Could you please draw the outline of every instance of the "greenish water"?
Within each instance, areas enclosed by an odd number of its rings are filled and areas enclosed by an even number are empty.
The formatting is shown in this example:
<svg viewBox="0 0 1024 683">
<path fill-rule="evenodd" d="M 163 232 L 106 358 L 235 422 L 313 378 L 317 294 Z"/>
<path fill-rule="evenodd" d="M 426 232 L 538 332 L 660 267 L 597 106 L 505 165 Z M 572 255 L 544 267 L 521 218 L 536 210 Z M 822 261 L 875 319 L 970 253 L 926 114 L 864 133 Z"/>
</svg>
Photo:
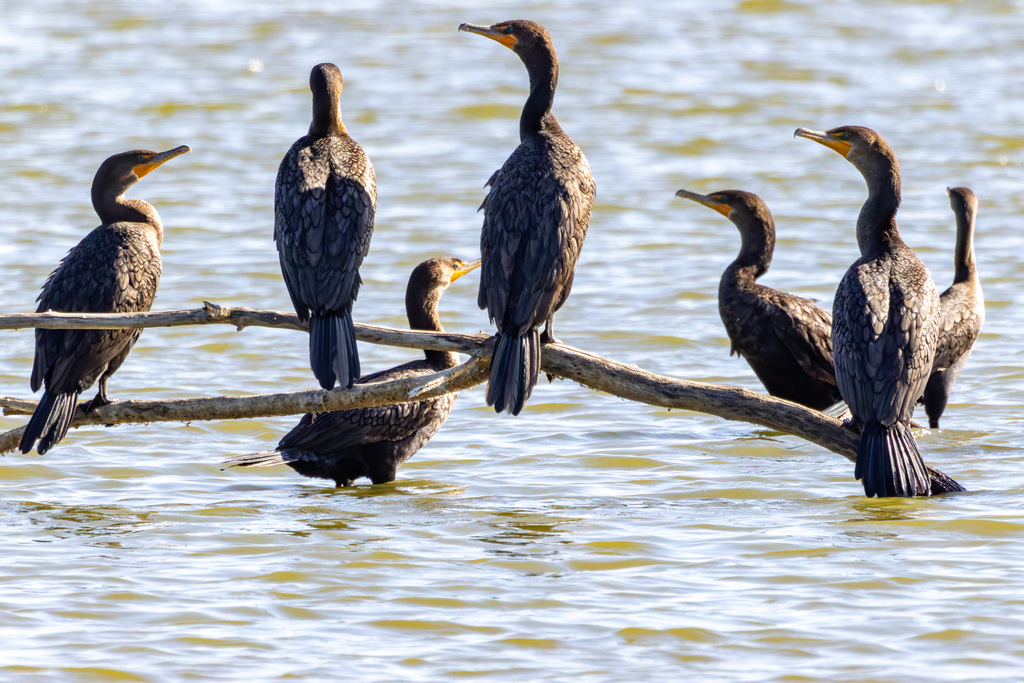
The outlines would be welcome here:
<svg viewBox="0 0 1024 683">
<path fill-rule="evenodd" d="M 779 240 L 768 284 L 830 302 L 838 279 L 857 255 L 853 226 L 865 189 L 855 169 L 824 147 L 791 137 L 794 128 L 865 124 L 884 134 L 900 157 L 904 182 L 900 226 L 942 287 L 951 281 L 954 225 L 944 188 L 972 186 L 980 200 L 977 247 L 989 319 L 939 430 L 919 439 L 926 458 L 971 491 L 933 500 L 865 500 L 846 460 L 796 439 L 706 416 L 630 404 L 565 382 L 542 383 L 520 417 L 494 416 L 479 388 L 463 393 L 445 428 L 387 485 L 337 490 L 282 469 L 221 471 L 223 457 L 271 447 L 295 418 L 79 429 L 47 456 L 8 454 L 0 463 L 0 678 L 6 681 L 441 680 L 453 678 L 619 680 L 1017 680 L 1024 662 L 1024 474 L 1021 467 L 1021 315 L 1024 8 L 1020 2 L 676 2 L 614 7 L 593 3 L 398 3 L 0 2 L 0 299 L 4 312 L 32 311 L 39 286 L 68 248 L 96 224 L 87 189 L 100 161 L 119 150 L 190 145 L 194 151 L 141 181 L 132 193 L 157 205 L 165 224 L 164 271 L 155 309 L 195 308 L 203 301 L 288 310 L 271 235 L 274 176 L 280 157 L 309 124 L 308 71 L 321 60 L 338 63 L 346 81 L 342 104 L 347 127 L 373 158 L 379 185 L 378 222 L 354 316 L 361 322 L 404 327 L 404 284 L 413 265 L 430 256 L 477 254 L 483 184 L 514 148 L 527 75 L 516 57 L 493 42 L 455 31 L 459 25 L 525 16 L 548 26 L 563 61 L 555 114 L 589 157 L 599 192 L 571 298 L 559 316 L 559 336 L 572 345 L 660 373 L 760 388 L 746 364 L 730 356 L 715 302 L 718 278 L 739 247 L 734 227 L 715 213 L 674 197 L 675 190 L 745 189 L 762 195 L 775 214 Z M 303 338 L 292 331 L 210 328 L 149 329 L 109 386 L 113 398 L 168 398 L 313 389 Z M 3 332 L 0 394 L 28 397 L 32 334 Z M 441 304 L 448 330 L 490 330 L 472 276 L 455 283 Z M 414 357 L 407 351 L 362 345 L 368 372 Z M 20 426 L 25 418 L 0 417 L 0 429 Z"/>
</svg>

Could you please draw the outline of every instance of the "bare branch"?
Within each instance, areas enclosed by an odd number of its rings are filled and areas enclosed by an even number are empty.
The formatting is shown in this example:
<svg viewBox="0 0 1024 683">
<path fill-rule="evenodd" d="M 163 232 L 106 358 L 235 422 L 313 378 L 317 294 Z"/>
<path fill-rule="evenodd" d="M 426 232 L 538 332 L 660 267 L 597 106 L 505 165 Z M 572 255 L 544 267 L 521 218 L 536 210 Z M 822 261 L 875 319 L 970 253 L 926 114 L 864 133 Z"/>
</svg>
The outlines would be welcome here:
<svg viewBox="0 0 1024 683">
<path fill-rule="evenodd" d="M 248 397 L 224 397 L 171 401 L 123 401 L 101 408 L 89 415 L 76 417 L 75 425 L 263 417 L 368 406 L 411 400 L 410 390 L 430 384 L 413 398 L 418 400 L 470 387 L 485 380 L 489 359 L 489 336 L 400 330 L 356 324 L 358 340 L 399 347 L 472 353 L 471 361 L 448 372 L 458 376 L 431 376 L 433 381 L 422 378 L 354 387 L 350 390 L 316 391 Z M 542 347 L 542 369 L 549 374 L 569 379 L 594 390 L 659 407 L 702 412 L 730 420 L 754 423 L 807 440 L 854 461 L 859 437 L 834 418 L 796 404 L 736 387 L 704 384 L 656 374 L 561 345 L 553 344 Z M 227 308 L 206 302 L 203 309 L 132 314 L 83 314 L 49 313 L 0 316 L 0 329 L 35 327 L 58 328 L 117 328 L 217 324 L 274 327 L 297 330 L 308 329 L 294 314 L 241 308 Z M 930 466 L 933 492 L 963 491 L 962 486 Z M 32 410 L 34 402 L 0 399 L 7 415 Z M 20 429 L 0 436 L 0 454 L 14 448 L 20 436 Z"/>
<path fill-rule="evenodd" d="M 485 381 L 490 363 L 489 353 L 474 354 L 465 364 L 433 374 L 387 382 L 355 385 L 349 389 L 339 388 L 329 391 L 319 390 L 240 397 L 216 397 L 179 400 L 117 401 L 86 414 L 79 409 L 71 426 L 102 424 L 107 425 L 174 421 L 181 422 L 278 416 L 331 411 L 427 399 L 468 388 Z M 33 401 L 0 398 L 0 405 L 6 414 L 30 414 L 37 404 Z M 0 435 L 0 454 L 15 450 L 21 437 L 23 426 Z"/>
<path fill-rule="evenodd" d="M 70 313 L 49 311 L 44 313 L 31 313 L 0 315 L 0 329 L 44 328 L 49 329 L 113 329 L 167 327 L 218 324 L 234 325 L 239 330 L 248 326 L 272 327 L 304 331 L 308 330 L 308 324 L 301 322 L 295 314 L 285 312 L 223 307 L 209 302 L 204 302 L 204 308 L 198 309 L 136 313 Z"/>
</svg>

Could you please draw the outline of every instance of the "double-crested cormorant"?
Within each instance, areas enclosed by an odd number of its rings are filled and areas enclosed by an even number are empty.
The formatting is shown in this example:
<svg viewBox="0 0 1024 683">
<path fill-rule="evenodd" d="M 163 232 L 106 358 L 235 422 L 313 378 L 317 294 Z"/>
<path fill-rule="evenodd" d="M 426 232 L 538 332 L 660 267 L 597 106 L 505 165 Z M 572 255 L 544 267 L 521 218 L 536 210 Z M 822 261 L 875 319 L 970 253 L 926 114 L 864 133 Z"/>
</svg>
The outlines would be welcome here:
<svg viewBox="0 0 1024 683">
<path fill-rule="evenodd" d="M 551 110 L 558 77 L 557 55 L 547 30 L 532 21 L 502 21 L 489 27 L 463 24 L 459 30 L 477 33 L 501 43 L 519 55 L 529 73 L 530 91 L 520 119 L 520 145 L 487 183 L 491 187 L 481 207 L 485 213 L 480 244 L 483 261 L 478 305 L 486 310 L 498 328 L 486 395 L 487 404 L 516 415 L 521 412 L 537 381 L 540 362 L 540 343 L 554 342 L 553 317 L 569 295 L 579 254 L 587 231 L 596 187 L 584 154 L 559 126 Z M 537 331 L 541 323 L 547 323 L 543 336 Z"/>
<path fill-rule="evenodd" d="M 832 316 L 811 300 L 761 285 L 754 281 L 769 270 L 775 243 L 775 230 L 772 216 L 764 202 L 756 195 L 748 192 L 729 190 L 704 195 L 684 190 L 677 191 L 677 196 L 690 199 L 721 213 L 734 223 L 741 235 L 741 248 L 738 256 L 724 272 L 719 285 L 719 311 L 731 343 L 731 352 L 745 358 L 770 395 L 822 410 L 841 400 L 834 373 L 831 337 Z"/>
<path fill-rule="evenodd" d="M 900 237 L 895 218 L 900 202 L 900 171 L 894 152 L 882 136 L 864 127 L 842 126 L 822 133 L 799 128 L 794 135 L 809 138 L 840 153 L 862 173 L 870 193 L 860 212 L 857 224 L 857 241 L 862 256 L 845 273 L 834 299 L 832 332 L 836 376 L 841 394 L 851 411 L 853 423 L 861 432 L 854 477 L 862 481 L 867 497 L 930 495 L 930 477 L 909 426 L 913 410 L 928 381 L 938 339 L 939 299 L 929 271 Z"/>
<path fill-rule="evenodd" d="M 281 439 L 276 450 L 239 456 L 225 462 L 230 466 L 266 466 L 286 464 L 303 476 L 335 480 L 337 486 L 349 486 L 358 478 L 367 477 L 376 485 L 394 480 L 398 466 L 417 452 L 443 426 L 458 394 L 450 393 L 439 397 L 404 403 L 337 411 L 319 415 L 314 419 L 308 414 L 303 416 L 297 426 Z M 441 294 L 456 279 L 478 267 L 481 261 L 466 262 L 453 258 L 434 258 L 421 263 L 410 276 L 406 296 L 406 308 L 411 329 L 443 331 L 437 309 Z M 363 384 L 427 375 L 458 365 L 455 353 L 426 350 L 425 358 L 361 377 L 356 383 Z"/>
<path fill-rule="evenodd" d="M 932 428 L 937 428 L 954 383 L 963 367 L 980 332 L 985 316 L 983 295 L 977 273 L 973 245 L 977 200 L 973 192 L 965 187 L 948 188 L 951 207 L 956 217 L 957 237 L 954 263 L 955 273 L 953 284 L 940 296 L 940 315 L 939 338 L 931 374 L 923 395 L 923 402 Z"/>
<path fill-rule="evenodd" d="M 343 85 L 340 70 L 334 64 L 325 63 L 314 66 L 309 77 L 313 100 L 313 115 L 308 134 L 294 143 L 280 163 L 275 190 L 275 235 L 283 276 L 299 319 L 310 323 L 310 363 L 313 372 L 323 389 L 332 389 L 336 380 L 344 386 L 350 386 L 360 373 L 357 345 L 351 313 L 361 282 L 358 270 L 368 251 L 374 225 L 377 192 L 373 167 L 363 149 L 349 135 L 342 121 L 339 100 Z"/>
<path fill-rule="evenodd" d="M 163 226 L 155 207 L 140 199 L 126 199 L 123 194 L 142 177 L 169 160 L 191 151 L 186 145 L 162 153 L 136 149 L 115 155 L 103 161 L 94 178 L 90 197 L 102 223 L 71 249 L 45 283 L 36 312 L 126 313 L 150 310 L 161 274 L 160 248 L 163 237 Z M 121 365 L 140 336 L 140 329 L 35 329 L 35 356 L 30 385 L 34 392 L 44 385 L 44 392 L 21 438 L 20 451 L 28 453 L 38 438 L 37 453 L 44 454 L 65 436 L 74 415 L 78 395 L 99 381 L 97 396 L 82 407 L 87 411 L 110 403 L 106 393 L 107 380 Z"/>
</svg>

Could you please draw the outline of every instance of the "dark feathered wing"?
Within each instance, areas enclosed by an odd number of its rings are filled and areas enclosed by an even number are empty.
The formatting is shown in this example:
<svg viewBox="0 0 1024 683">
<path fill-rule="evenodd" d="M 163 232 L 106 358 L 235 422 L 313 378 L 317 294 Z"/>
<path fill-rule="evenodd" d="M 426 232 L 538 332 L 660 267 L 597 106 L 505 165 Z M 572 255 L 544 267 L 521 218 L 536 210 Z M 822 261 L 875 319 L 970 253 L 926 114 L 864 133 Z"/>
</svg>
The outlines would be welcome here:
<svg viewBox="0 0 1024 683">
<path fill-rule="evenodd" d="M 856 418 L 861 421 L 876 421 L 884 425 L 910 420 L 914 403 L 922 393 L 931 369 L 936 335 L 938 302 L 933 288 L 919 286 L 920 274 L 912 278 L 894 276 L 892 269 L 903 266 L 891 259 L 856 262 L 844 277 L 837 292 L 833 310 L 833 338 L 836 375 L 841 393 Z M 930 277 L 924 269 L 923 276 Z"/>
<path fill-rule="evenodd" d="M 152 306 L 161 272 L 161 261 L 153 227 L 126 222 L 97 228 L 71 250 L 47 281 L 39 298 L 38 313 L 49 310 L 69 312 L 131 312 L 148 311 Z M 118 367 L 139 336 L 141 330 L 56 330 L 36 329 L 36 351 L 31 383 L 34 392 L 45 382 L 49 390 L 59 393 L 70 391 L 80 392 L 89 387 L 105 372 L 109 374 Z"/>
<path fill-rule="evenodd" d="M 478 305 L 486 310 L 499 331 L 489 376 L 486 401 L 498 411 L 507 410 L 516 416 L 522 409 L 536 383 L 539 371 L 539 343 L 538 326 L 550 320 L 569 295 L 578 258 L 586 235 L 596 187 L 584 155 L 570 139 L 559 131 L 540 134 L 526 138 L 488 182 L 490 190 L 482 205 L 484 220 L 481 238 L 482 263 Z"/>
<path fill-rule="evenodd" d="M 376 189 L 373 168 L 361 147 L 348 136 L 316 138 L 307 135 L 293 145 L 280 164 L 275 191 L 275 234 L 283 276 L 296 312 L 302 320 L 310 319 L 310 365 L 323 388 L 333 388 L 336 376 L 346 386 L 359 376 L 359 362 L 351 311 L 361 283 L 359 268 L 368 251 L 375 221 Z"/>
<path fill-rule="evenodd" d="M 833 350 L 831 337 L 832 315 L 811 300 L 770 289 L 771 294 L 765 300 L 768 318 L 775 336 L 781 340 L 801 368 L 808 376 L 835 385 Z"/>
<path fill-rule="evenodd" d="M 441 397 L 420 401 L 338 411 L 318 415 L 314 421 L 309 414 L 303 416 L 298 424 L 279 441 L 278 450 L 301 449 L 322 453 L 337 452 L 348 448 L 386 441 L 400 441 L 425 428 L 433 421 L 438 421 L 437 428 L 444 422 L 457 394 L 449 394 Z M 422 361 L 415 361 L 395 368 L 361 378 L 358 384 L 396 380 L 416 376 L 424 376 L 437 372 Z M 443 410 L 443 417 L 438 413 Z"/>
<path fill-rule="evenodd" d="M 358 270 L 368 251 L 374 225 L 376 204 L 376 188 L 373 167 L 361 147 L 349 137 L 314 138 L 307 136 L 295 142 L 280 164 L 275 189 L 275 235 L 285 282 L 297 312 L 304 321 L 310 312 L 339 313 L 350 309 L 361 283 Z"/>
<path fill-rule="evenodd" d="M 287 463 L 306 476 L 334 479 L 345 484 L 364 475 L 377 482 L 392 480 L 396 466 L 412 455 L 436 433 L 445 422 L 454 404 L 457 392 L 439 397 L 413 402 L 338 411 L 318 415 L 314 420 L 308 413 L 279 443 L 276 450 L 239 456 L 225 462 L 230 466 L 265 466 Z M 425 361 L 419 360 L 360 378 L 359 383 L 379 382 L 432 374 L 438 370 Z"/>
<path fill-rule="evenodd" d="M 481 239 L 482 270 L 478 302 L 503 333 L 518 337 L 547 320 L 568 296 L 574 271 L 587 230 L 595 192 L 595 186 L 585 156 L 570 140 L 541 138 L 522 143 L 489 181 L 490 190 L 482 205 L 484 222 Z"/>
<path fill-rule="evenodd" d="M 867 496 L 909 496 L 930 494 L 930 481 L 923 460 L 909 427 L 914 405 L 923 392 L 932 367 L 938 326 L 938 297 L 926 268 L 907 248 L 874 260 L 861 259 L 849 269 L 840 284 L 833 307 L 833 336 L 836 376 L 841 393 L 861 431 L 854 476 L 862 481 Z"/>
<path fill-rule="evenodd" d="M 938 342 L 931 373 L 922 398 L 931 428 L 938 428 L 954 384 L 968 357 L 979 334 L 985 318 L 984 301 L 980 285 L 974 280 L 954 284 L 940 296 L 940 322 L 938 332 Z"/>
<path fill-rule="evenodd" d="M 50 310 L 66 312 L 118 313 L 148 311 L 154 299 L 161 272 L 157 229 L 149 224 L 116 223 L 95 229 L 71 250 L 48 279 L 39 298 L 38 313 Z M 45 385 L 44 395 L 25 428 L 18 448 L 27 454 L 37 442 L 37 452 L 43 454 L 64 437 L 73 418 L 78 395 L 98 380 L 103 381 L 119 368 L 139 337 L 141 330 L 50 330 L 36 328 L 36 345 L 31 384 L 33 392 Z"/>
<path fill-rule="evenodd" d="M 985 316 L 984 305 L 979 286 L 974 283 L 954 284 L 940 296 L 940 323 L 938 331 L 938 343 L 933 363 L 933 372 L 947 369 L 969 354 L 980 332 Z"/>
</svg>

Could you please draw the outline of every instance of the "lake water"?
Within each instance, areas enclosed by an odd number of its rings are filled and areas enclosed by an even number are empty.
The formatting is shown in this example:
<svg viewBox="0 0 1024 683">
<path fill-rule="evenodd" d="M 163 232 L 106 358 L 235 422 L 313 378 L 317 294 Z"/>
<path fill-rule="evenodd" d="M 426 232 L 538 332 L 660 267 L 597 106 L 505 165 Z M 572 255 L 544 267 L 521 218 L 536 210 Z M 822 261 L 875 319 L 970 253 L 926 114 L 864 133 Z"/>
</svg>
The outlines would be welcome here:
<svg viewBox="0 0 1024 683">
<path fill-rule="evenodd" d="M 568 344 L 661 373 L 760 389 L 746 363 L 730 356 L 716 301 L 718 278 L 738 250 L 738 233 L 722 216 L 673 195 L 678 188 L 752 190 L 767 200 L 779 226 L 775 265 L 762 282 L 831 303 L 836 283 L 857 255 L 853 224 L 866 192 L 858 172 L 835 153 L 791 133 L 855 123 L 881 131 L 900 157 L 904 182 L 901 229 L 943 288 L 951 281 L 954 225 L 944 188 L 967 185 L 980 197 L 977 249 L 988 308 L 987 324 L 938 430 L 919 438 L 927 460 L 965 485 L 970 493 L 924 500 L 866 500 L 847 460 L 807 443 L 746 424 L 630 403 L 562 381 L 540 384 L 522 416 L 497 416 L 484 406 L 482 386 L 463 393 L 443 430 L 386 485 L 336 489 L 283 468 L 221 471 L 223 457 L 269 448 L 298 418 L 78 429 L 47 456 L 8 454 L 0 462 L 0 678 L 6 681 L 337 680 L 656 680 L 1016 680 L 1024 663 L 1024 431 L 1022 351 L 1024 2 L 789 2 L 785 1 L 618 3 L 472 2 L 77 2 L 0 0 L 0 296 L 3 312 L 31 311 L 41 283 L 67 250 L 96 224 L 88 187 L 101 160 L 127 148 L 193 147 L 131 191 L 158 207 L 165 224 L 164 273 L 154 309 L 195 308 L 203 302 L 289 310 L 272 238 L 274 177 L 282 155 L 309 124 L 308 72 L 313 64 L 332 60 L 344 73 L 343 118 L 375 164 L 379 190 L 377 225 L 354 314 L 359 322 L 404 327 L 403 288 L 413 265 L 430 256 L 477 256 L 483 184 L 514 148 L 528 79 L 517 57 L 493 42 L 457 31 L 458 25 L 530 17 L 549 28 L 563 63 L 555 115 L 588 156 L 599 191 L 571 297 L 559 316 L 558 335 Z M 303 336 L 281 330 L 195 327 L 148 330 L 109 386 L 112 398 L 172 398 L 314 389 Z M 2 332 L 0 394 L 28 397 L 32 332 Z M 442 301 L 442 319 L 452 332 L 492 329 L 475 304 L 477 275 L 456 282 Z M 365 371 L 415 358 L 409 351 L 361 345 Z M 24 424 L 23 417 L 0 417 L 4 430 Z"/>
</svg>

